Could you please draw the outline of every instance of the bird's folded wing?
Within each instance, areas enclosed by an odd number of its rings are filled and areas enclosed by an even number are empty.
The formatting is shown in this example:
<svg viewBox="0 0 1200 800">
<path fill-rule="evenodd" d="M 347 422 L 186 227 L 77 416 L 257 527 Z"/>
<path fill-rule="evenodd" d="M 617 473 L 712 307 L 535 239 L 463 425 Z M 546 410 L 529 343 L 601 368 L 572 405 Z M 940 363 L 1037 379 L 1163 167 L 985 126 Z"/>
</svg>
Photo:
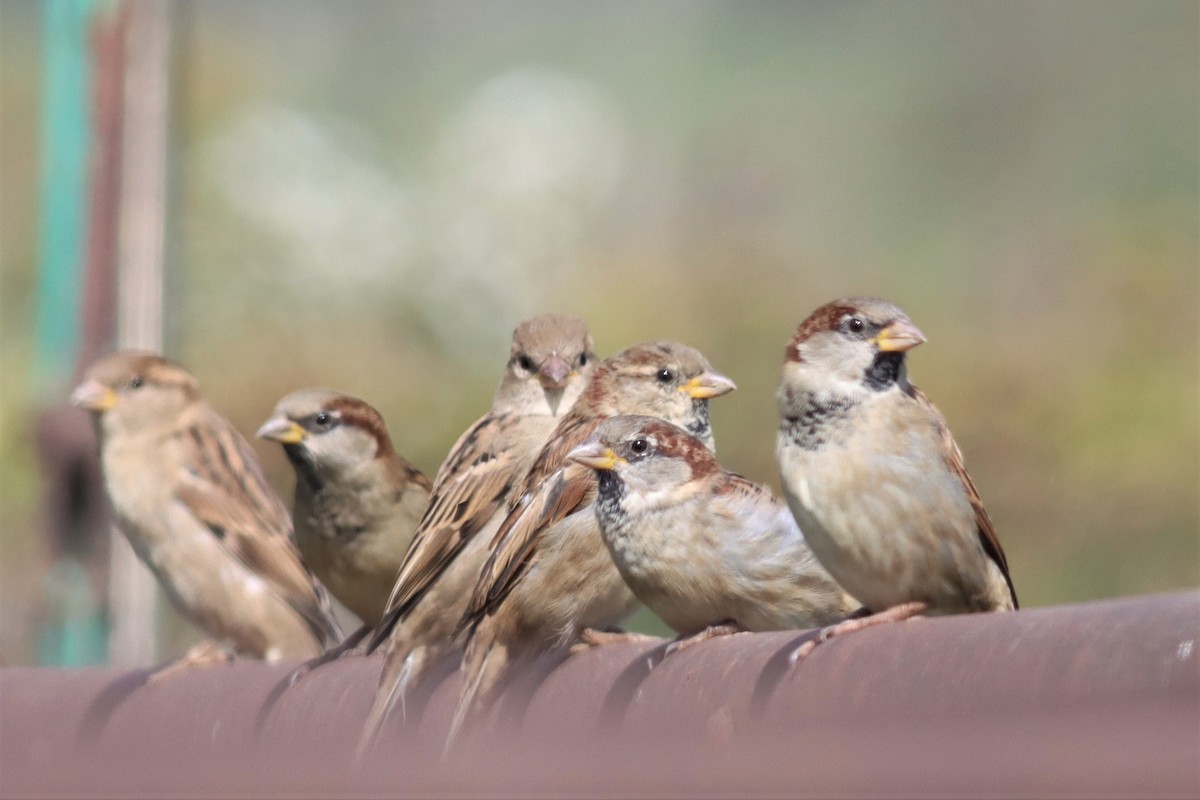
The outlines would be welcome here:
<svg viewBox="0 0 1200 800">
<path fill-rule="evenodd" d="M 536 559 L 541 536 L 548 528 L 591 502 L 596 493 L 596 479 L 592 470 L 566 460 L 567 454 L 586 440 L 598 426 L 599 419 L 583 417 L 568 417 L 563 420 L 526 475 L 521 493 L 510 506 L 510 511 L 493 539 L 489 556 L 481 572 L 460 628 L 468 628 L 496 609 Z"/>
<path fill-rule="evenodd" d="M 511 417 L 487 415 L 462 435 L 447 457 L 434 482 L 430 501 L 403 561 L 385 611 L 366 649 L 372 653 L 388 636 L 395 626 L 420 600 L 467 544 L 501 509 L 512 487 L 520 477 L 517 472 L 520 461 L 506 445 Z"/>
<path fill-rule="evenodd" d="M 926 395 L 914 386 L 911 395 L 936 418 L 942 439 L 940 448 L 948 468 L 959 478 L 966 488 L 969 502 L 974 513 L 977 529 L 983 549 L 1001 570 L 1011 594 L 1014 608 L 1019 607 L 1016 592 L 1009 571 L 1007 560 L 992 523 L 979 494 L 965 467 L 963 456 L 943 417 Z"/>
<path fill-rule="evenodd" d="M 208 527 L 230 553 L 250 570 L 264 579 L 275 592 L 304 618 L 319 640 L 330 644 L 343 636 L 332 613 L 328 595 L 303 566 L 293 539 L 290 519 L 285 508 L 268 484 L 249 445 L 224 419 L 214 416 L 202 423 L 189 427 L 182 434 L 187 455 L 176 497 L 194 516 Z"/>
<path fill-rule="evenodd" d="M 715 493 L 719 495 L 728 497 L 732 501 L 760 502 L 770 504 L 772 495 L 769 490 L 737 473 L 726 472 L 727 479 L 716 484 Z"/>
</svg>

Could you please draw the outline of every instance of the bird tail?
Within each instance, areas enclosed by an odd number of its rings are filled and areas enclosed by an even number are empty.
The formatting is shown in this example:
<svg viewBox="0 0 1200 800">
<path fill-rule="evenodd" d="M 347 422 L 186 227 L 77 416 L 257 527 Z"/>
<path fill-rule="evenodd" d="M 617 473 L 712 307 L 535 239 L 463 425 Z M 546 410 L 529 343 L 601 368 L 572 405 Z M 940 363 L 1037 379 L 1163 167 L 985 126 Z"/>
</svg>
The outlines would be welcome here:
<svg viewBox="0 0 1200 800">
<path fill-rule="evenodd" d="M 481 627 L 472 636 L 463 659 L 464 682 L 443 750 L 443 759 L 449 754 L 460 737 L 464 724 L 472 714 L 485 708 L 500 680 L 506 672 L 509 661 L 508 647 L 486 635 L 485 629 Z"/>
<path fill-rule="evenodd" d="M 398 648 L 388 653 L 366 721 L 356 749 L 356 758 L 361 759 L 374 748 L 385 723 L 396 703 L 400 703 L 402 720 L 406 718 L 406 706 L 405 699 L 408 687 L 418 681 L 430 661 L 428 648 L 424 646 Z"/>
</svg>

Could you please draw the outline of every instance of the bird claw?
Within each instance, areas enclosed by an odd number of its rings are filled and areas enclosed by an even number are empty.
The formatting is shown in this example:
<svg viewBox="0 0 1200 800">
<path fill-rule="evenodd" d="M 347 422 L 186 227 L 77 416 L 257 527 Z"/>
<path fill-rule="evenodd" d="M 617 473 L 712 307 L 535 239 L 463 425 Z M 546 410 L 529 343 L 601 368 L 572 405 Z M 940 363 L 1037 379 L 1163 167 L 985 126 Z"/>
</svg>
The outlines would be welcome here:
<svg viewBox="0 0 1200 800">
<path fill-rule="evenodd" d="M 363 640 L 367 634 L 371 632 L 371 627 L 364 625 L 338 644 L 323 653 L 300 664 L 287 676 L 286 683 L 289 688 L 294 686 L 307 674 L 328 663 L 347 657 L 365 654 L 365 646 Z"/>
<path fill-rule="evenodd" d="M 894 606 L 877 613 L 864 616 L 854 615 L 838 623 L 821 628 L 817 633 L 794 650 L 788 657 L 789 664 L 794 665 L 812 653 L 818 645 L 827 642 L 832 638 L 887 623 L 903 621 L 919 617 L 927 609 L 927 604 L 922 602 L 910 602 Z"/>
<path fill-rule="evenodd" d="M 788 659 L 789 666 L 793 666 L 808 656 L 816 647 L 820 639 L 820 631 L 817 635 L 807 640 L 789 654 Z"/>
<path fill-rule="evenodd" d="M 301 679 L 304 676 L 325 662 L 314 659 L 305 662 L 301 664 L 289 673 L 286 679 L 286 685 L 290 688 L 295 686 Z M 318 661 L 318 663 L 313 663 L 314 661 Z"/>
<path fill-rule="evenodd" d="M 690 636 L 678 638 L 668 644 L 664 651 L 664 659 L 702 642 L 712 639 L 746 632 L 735 621 L 725 621 L 708 627 Z"/>
<path fill-rule="evenodd" d="M 638 644 L 654 642 L 661 642 L 660 638 L 651 635 L 633 632 L 628 632 L 617 629 L 600 630 L 591 628 L 586 628 L 580 632 L 578 641 L 569 648 L 569 652 L 574 655 L 601 646 L 616 644 Z"/>
<path fill-rule="evenodd" d="M 152 685 L 160 682 L 172 675 L 193 668 L 232 662 L 235 658 L 235 654 L 223 644 L 209 639 L 191 648 L 182 658 L 164 665 L 150 673 L 146 680 L 146 685 Z"/>
</svg>

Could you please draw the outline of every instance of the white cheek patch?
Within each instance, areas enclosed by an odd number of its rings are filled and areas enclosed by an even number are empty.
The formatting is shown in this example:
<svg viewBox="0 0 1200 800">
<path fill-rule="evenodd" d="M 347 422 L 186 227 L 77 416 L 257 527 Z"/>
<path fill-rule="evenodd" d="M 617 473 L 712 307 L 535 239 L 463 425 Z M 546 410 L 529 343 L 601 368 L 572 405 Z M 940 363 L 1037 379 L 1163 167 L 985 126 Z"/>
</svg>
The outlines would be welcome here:
<svg viewBox="0 0 1200 800">
<path fill-rule="evenodd" d="M 645 511 L 653 511 L 673 501 L 671 491 L 665 489 L 647 491 L 645 490 L 627 494 L 624 498 L 622 503 L 627 513 L 631 515 L 636 515 Z"/>
</svg>

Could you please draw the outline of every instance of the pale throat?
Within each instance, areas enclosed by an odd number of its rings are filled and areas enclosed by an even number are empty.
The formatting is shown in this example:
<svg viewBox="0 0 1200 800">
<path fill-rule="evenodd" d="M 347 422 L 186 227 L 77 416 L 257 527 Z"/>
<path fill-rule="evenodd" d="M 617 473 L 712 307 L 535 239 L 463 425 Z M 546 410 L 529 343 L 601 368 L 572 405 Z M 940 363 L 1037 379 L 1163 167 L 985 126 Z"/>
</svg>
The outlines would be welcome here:
<svg viewBox="0 0 1200 800">
<path fill-rule="evenodd" d="M 544 389 L 543 394 L 551 416 L 557 417 L 565 394 L 565 388 L 563 389 Z"/>
</svg>

